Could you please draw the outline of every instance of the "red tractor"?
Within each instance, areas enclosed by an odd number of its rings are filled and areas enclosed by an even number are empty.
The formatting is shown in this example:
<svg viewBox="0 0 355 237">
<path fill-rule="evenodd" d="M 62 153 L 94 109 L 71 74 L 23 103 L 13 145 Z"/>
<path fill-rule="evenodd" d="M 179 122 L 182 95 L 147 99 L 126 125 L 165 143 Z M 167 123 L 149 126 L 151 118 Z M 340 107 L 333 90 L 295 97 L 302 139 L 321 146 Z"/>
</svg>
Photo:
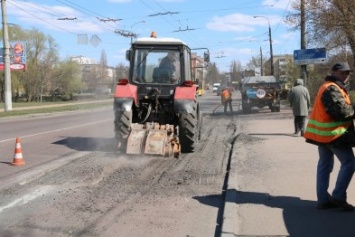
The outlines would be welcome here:
<svg viewBox="0 0 355 237">
<path fill-rule="evenodd" d="M 115 128 L 115 134 L 119 149 L 128 154 L 147 154 L 179 157 L 180 152 L 194 152 L 199 139 L 202 115 L 200 114 L 196 82 L 192 76 L 192 72 L 197 69 L 191 67 L 191 50 L 185 43 L 178 39 L 149 37 L 137 39 L 126 53 L 126 57 L 130 63 L 128 79 L 119 79 L 114 96 Z M 209 63 L 209 51 L 204 51 L 203 63 L 199 68 L 203 69 Z"/>
</svg>

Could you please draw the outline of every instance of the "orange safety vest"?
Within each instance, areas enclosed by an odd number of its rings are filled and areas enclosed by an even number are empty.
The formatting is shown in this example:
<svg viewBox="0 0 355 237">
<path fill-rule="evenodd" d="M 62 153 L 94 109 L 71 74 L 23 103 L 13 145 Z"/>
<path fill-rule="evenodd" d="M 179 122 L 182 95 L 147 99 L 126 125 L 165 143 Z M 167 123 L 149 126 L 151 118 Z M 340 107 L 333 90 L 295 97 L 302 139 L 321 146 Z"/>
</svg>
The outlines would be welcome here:
<svg viewBox="0 0 355 237">
<path fill-rule="evenodd" d="M 230 89 L 224 89 L 221 93 L 221 100 L 222 104 L 224 104 L 230 101 L 231 99 L 231 94 L 229 90 Z"/>
<path fill-rule="evenodd" d="M 308 121 L 304 135 L 305 138 L 316 142 L 325 144 L 329 143 L 333 141 L 345 133 L 348 128 L 352 125 L 352 120 L 338 121 L 334 119 L 327 113 L 323 104 L 321 101 L 321 97 L 324 91 L 330 86 L 336 86 L 339 90 L 344 98 L 346 103 L 349 105 L 351 104 L 348 94 L 335 83 L 328 81 L 321 86 L 315 100 L 314 106 L 311 114 Z"/>
</svg>

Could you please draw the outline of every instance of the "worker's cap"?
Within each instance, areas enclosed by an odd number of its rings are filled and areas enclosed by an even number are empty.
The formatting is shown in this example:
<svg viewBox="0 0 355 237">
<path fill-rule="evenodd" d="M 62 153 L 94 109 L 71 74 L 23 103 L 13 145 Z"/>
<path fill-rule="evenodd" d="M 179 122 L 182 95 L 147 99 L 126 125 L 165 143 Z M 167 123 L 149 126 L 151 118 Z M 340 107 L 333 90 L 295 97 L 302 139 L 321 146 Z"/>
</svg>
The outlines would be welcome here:
<svg viewBox="0 0 355 237">
<path fill-rule="evenodd" d="M 344 71 L 351 71 L 351 70 L 348 63 L 344 62 L 340 62 L 335 64 L 334 64 L 332 68 L 332 71 L 339 71 L 337 70 Z"/>
</svg>

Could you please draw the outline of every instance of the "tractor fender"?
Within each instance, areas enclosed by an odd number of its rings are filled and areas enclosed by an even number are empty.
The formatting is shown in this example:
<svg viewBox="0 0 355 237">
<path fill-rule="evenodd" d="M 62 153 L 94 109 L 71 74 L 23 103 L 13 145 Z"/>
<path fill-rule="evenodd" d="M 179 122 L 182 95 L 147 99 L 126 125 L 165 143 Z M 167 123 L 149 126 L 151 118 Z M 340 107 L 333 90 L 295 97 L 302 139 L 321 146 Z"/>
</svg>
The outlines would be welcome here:
<svg viewBox="0 0 355 237">
<path fill-rule="evenodd" d="M 195 112 L 197 105 L 196 107 L 197 101 L 197 90 L 196 92 L 197 87 L 194 85 L 195 86 L 187 87 L 177 87 L 175 91 L 174 98 L 174 107 L 175 113 L 179 113 L 184 112 L 191 113 Z"/>
<path fill-rule="evenodd" d="M 131 111 L 133 103 L 138 104 L 137 91 L 137 86 L 130 84 L 125 84 L 123 85 L 119 84 L 116 86 L 116 90 L 114 96 L 114 111 Z"/>
<path fill-rule="evenodd" d="M 122 100 L 129 99 L 129 98 L 133 100 L 136 106 L 138 106 L 138 99 L 137 95 L 138 87 L 134 85 L 130 84 L 126 84 L 124 85 L 118 85 L 116 86 L 116 90 L 114 96 L 115 100 L 124 99 Z"/>
</svg>

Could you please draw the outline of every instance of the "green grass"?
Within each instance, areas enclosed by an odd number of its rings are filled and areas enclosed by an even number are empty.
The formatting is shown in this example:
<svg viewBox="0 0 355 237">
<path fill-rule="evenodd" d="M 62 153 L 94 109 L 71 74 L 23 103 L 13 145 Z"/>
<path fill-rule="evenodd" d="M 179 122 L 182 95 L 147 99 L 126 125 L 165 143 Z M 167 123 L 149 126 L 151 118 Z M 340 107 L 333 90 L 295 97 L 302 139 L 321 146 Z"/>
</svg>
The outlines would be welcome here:
<svg viewBox="0 0 355 237">
<path fill-rule="evenodd" d="M 65 103 L 61 102 L 54 102 L 38 103 L 32 102 L 34 103 L 13 103 L 13 109 L 16 108 L 23 107 L 23 110 L 15 110 L 3 112 L 0 112 L 0 118 L 15 116 L 19 116 L 39 114 L 62 112 L 70 111 L 85 110 L 100 108 L 106 107 L 113 106 L 113 101 L 106 101 L 96 102 L 95 101 L 85 104 L 75 104 L 72 102 Z M 3 109 L 5 104 L 1 103 L 1 105 Z M 54 107 L 46 107 L 52 105 Z M 33 106 L 37 106 L 37 108 L 33 108 Z"/>
<path fill-rule="evenodd" d="M 54 102 L 12 102 L 12 107 L 15 108 L 24 107 L 41 106 L 55 105 L 62 104 L 69 104 L 74 103 L 73 101 L 69 102 L 58 101 Z M 4 108 L 4 103 L 0 103 L 0 107 L 3 108 Z"/>
</svg>

